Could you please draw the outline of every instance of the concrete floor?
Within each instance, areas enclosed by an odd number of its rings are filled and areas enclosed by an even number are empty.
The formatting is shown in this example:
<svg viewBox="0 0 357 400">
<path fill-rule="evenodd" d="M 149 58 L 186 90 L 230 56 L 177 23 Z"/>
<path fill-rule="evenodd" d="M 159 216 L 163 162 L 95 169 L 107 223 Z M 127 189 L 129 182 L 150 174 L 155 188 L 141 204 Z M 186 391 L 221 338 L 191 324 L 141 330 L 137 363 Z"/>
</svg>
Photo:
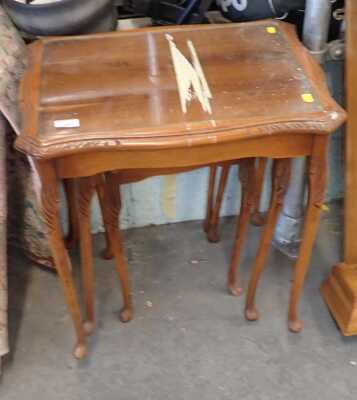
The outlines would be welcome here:
<svg viewBox="0 0 357 400">
<path fill-rule="evenodd" d="M 74 336 L 56 275 L 37 268 L 30 268 L 28 261 L 14 251 L 10 256 L 10 327 L 12 354 L 5 362 L 0 394 L 1 400 L 43 399 L 168 400 L 197 400 L 238 399 L 242 400 L 315 399 L 331 400 L 356 399 L 357 388 L 357 338 L 345 338 L 341 336 L 318 292 L 318 288 L 333 263 L 339 259 L 341 235 L 338 211 L 324 217 L 315 251 L 301 306 L 306 328 L 301 334 L 288 333 L 286 321 L 288 293 L 293 263 L 273 250 L 258 293 L 258 304 L 262 317 L 257 323 L 248 323 L 243 316 L 244 297 L 235 298 L 227 294 L 225 287 L 225 274 L 229 258 L 233 229 L 233 219 L 222 220 L 222 242 L 216 245 L 207 243 L 201 229 L 201 222 L 184 223 L 126 231 L 124 235 L 132 280 L 135 305 L 135 319 L 125 326 L 116 319 L 121 303 L 117 280 L 112 262 L 101 261 L 98 254 L 103 245 L 102 235 L 95 236 L 97 303 L 98 329 L 89 342 L 90 356 L 84 361 L 78 362 L 71 357 Z M 251 226 L 242 264 L 242 275 L 245 288 L 249 269 L 254 257 L 260 229 Z M 76 271 L 78 266 L 78 255 L 74 255 Z"/>
</svg>

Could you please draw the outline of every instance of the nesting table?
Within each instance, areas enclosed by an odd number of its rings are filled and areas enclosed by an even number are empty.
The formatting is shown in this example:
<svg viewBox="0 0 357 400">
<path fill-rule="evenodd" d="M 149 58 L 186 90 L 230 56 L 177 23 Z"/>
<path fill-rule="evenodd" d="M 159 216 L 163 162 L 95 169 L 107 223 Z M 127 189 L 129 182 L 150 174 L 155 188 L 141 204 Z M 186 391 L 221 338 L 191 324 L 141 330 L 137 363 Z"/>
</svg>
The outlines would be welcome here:
<svg viewBox="0 0 357 400">
<path fill-rule="evenodd" d="M 93 306 L 90 292 L 94 290 L 89 229 L 89 203 L 96 183 L 106 173 L 106 222 L 112 241 L 124 295 L 123 319 L 130 319 L 131 303 L 126 266 L 119 240 L 118 218 L 121 202 L 111 184 L 119 170 L 154 175 L 191 169 L 251 157 L 290 158 L 308 155 L 310 192 L 300 255 L 295 268 L 288 323 L 298 324 L 297 307 L 318 223 L 318 217 L 325 187 L 326 168 L 326 153 L 329 135 L 344 121 L 345 113 L 329 95 L 321 70 L 296 37 L 293 26 L 277 21 L 268 20 L 254 23 L 163 27 L 88 36 L 47 38 L 29 45 L 29 65 L 22 82 L 21 105 L 23 116 L 22 132 L 16 142 L 16 148 L 33 158 L 42 183 L 41 193 L 43 213 L 56 267 L 63 286 L 66 301 L 74 323 L 77 339 L 74 353 L 79 359 L 86 354 L 86 334 L 92 332 Z M 83 282 L 87 315 L 83 319 L 72 277 L 70 260 L 64 243 L 59 214 L 59 181 L 64 178 L 77 178 L 82 186 L 80 205 L 84 218 L 81 225 L 82 262 L 87 273 Z M 198 100 L 192 98 L 185 113 L 180 105 L 179 90 L 168 39 L 173 40 L 183 55 L 190 61 L 188 41 L 193 43 L 211 93 L 210 101 L 211 113 L 204 109 Z"/>
</svg>

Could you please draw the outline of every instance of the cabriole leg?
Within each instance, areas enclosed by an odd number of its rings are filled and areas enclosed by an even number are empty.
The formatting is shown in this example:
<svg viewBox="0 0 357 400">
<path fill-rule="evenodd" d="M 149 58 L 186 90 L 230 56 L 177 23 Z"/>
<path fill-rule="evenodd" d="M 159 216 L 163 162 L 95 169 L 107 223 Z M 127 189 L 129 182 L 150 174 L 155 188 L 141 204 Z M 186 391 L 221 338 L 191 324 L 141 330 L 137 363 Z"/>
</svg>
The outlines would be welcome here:
<svg viewBox="0 0 357 400">
<path fill-rule="evenodd" d="M 244 159 L 239 161 L 239 176 L 241 184 L 241 190 L 242 196 L 240 213 L 237 222 L 236 231 L 229 271 L 228 274 L 228 291 L 235 296 L 239 296 L 242 292 L 242 289 L 237 278 L 237 270 L 242 247 L 249 222 L 251 208 L 253 204 L 255 187 L 254 183 L 255 169 L 254 164 L 256 159 L 252 158 Z"/>
<path fill-rule="evenodd" d="M 283 203 L 284 196 L 288 186 L 290 175 L 290 159 L 278 159 L 274 161 L 272 175 L 272 196 L 270 208 L 268 214 L 267 220 L 260 242 L 259 247 L 254 266 L 252 271 L 248 289 L 245 311 L 245 316 L 247 320 L 258 320 L 258 313 L 255 306 L 255 295 L 258 283 L 264 268 L 271 244 L 273 234 L 277 219 Z"/>
<path fill-rule="evenodd" d="M 63 182 L 66 198 L 67 199 L 68 217 L 69 230 L 66 239 L 66 246 L 69 250 L 75 247 L 79 240 L 79 225 L 78 216 L 77 193 L 77 186 L 76 179 L 64 179 Z"/>
<path fill-rule="evenodd" d="M 299 255 L 294 268 L 294 274 L 290 297 L 288 320 L 288 325 L 291 332 L 300 332 L 303 327 L 303 322 L 298 319 L 298 305 L 305 279 L 306 274 L 309 266 L 311 254 L 317 231 L 320 217 L 321 209 L 323 203 L 326 184 L 327 166 L 326 151 L 327 153 L 327 139 L 323 137 L 315 139 L 314 151 L 308 162 L 308 177 L 309 191 L 307 207 L 305 217 L 302 239 L 299 251 Z"/>
<path fill-rule="evenodd" d="M 212 209 L 209 222 L 209 228 L 207 233 L 207 237 L 210 242 L 215 243 L 219 241 L 218 226 L 221 206 L 223 198 L 230 169 L 230 164 L 226 164 L 221 167 L 221 172 L 218 190 L 217 193 L 213 208 Z"/>
<path fill-rule="evenodd" d="M 105 225 L 111 249 L 113 253 L 119 278 L 121 284 L 123 300 L 123 307 L 120 313 L 120 318 L 122 322 L 127 322 L 131 320 L 133 316 L 133 309 L 126 261 L 123 250 L 122 241 L 119 225 L 119 216 L 121 208 L 120 183 L 115 173 L 107 173 L 105 177 L 106 182 L 104 194 L 104 216 Z"/>
<path fill-rule="evenodd" d="M 210 224 L 210 222 L 212 211 L 214 201 L 215 189 L 215 183 L 217 172 L 217 165 L 212 165 L 214 166 L 210 166 L 209 173 L 209 181 L 207 197 L 206 217 L 203 223 L 203 228 L 206 233 L 208 233 Z"/>
<path fill-rule="evenodd" d="M 104 212 L 105 204 L 105 184 L 102 178 L 103 177 L 101 177 L 96 180 L 96 190 L 101 210 L 103 219 L 104 221 L 104 216 L 105 210 Z M 108 235 L 107 229 L 105 229 L 106 248 L 102 251 L 102 257 L 107 260 L 109 260 L 113 259 L 114 255 L 112 250 L 110 246 L 110 241 Z"/>
<path fill-rule="evenodd" d="M 83 325 L 86 334 L 89 335 L 93 333 L 95 327 L 94 304 L 94 283 L 93 260 L 91 229 L 90 220 L 91 202 L 95 191 L 96 183 L 96 177 L 86 177 L 84 178 L 80 178 L 78 183 L 79 189 L 78 201 L 79 207 L 80 246 L 81 260 L 82 283 L 86 313 L 86 319 Z"/>
<path fill-rule="evenodd" d="M 59 182 L 56 176 L 54 166 L 49 162 L 38 162 L 36 166 L 41 179 L 42 186 L 41 191 L 41 201 L 45 225 L 52 253 L 59 276 L 64 292 L 66 302 L 74 324 L 77 338 L 77 342 L 74 351 L 74 356 L 79 359 L 85 357 L 87 351 L 86 346 L 86 340 L 84 330 L 82 324 L 82 320 L 80 308 L 74 284 L 71 273 L 71 266 L 69 257 L 64 242 L 62 230 L 59 217 L 59 192 L 58 188 Z"/>
<path fill-rule="evenodd" d="M 264 180 L 267 161 L 267 158 L 258 158 L 258 165 L 256 169 L 255 176 L 255 184 L 254 203 L 254 207 L 251 218 L 252 225 L 260 226 L 264 225 L 266 221 L 266 215 L 260 211 L 260 203 L 263 190 L 264 186 Z"/>
</svg>

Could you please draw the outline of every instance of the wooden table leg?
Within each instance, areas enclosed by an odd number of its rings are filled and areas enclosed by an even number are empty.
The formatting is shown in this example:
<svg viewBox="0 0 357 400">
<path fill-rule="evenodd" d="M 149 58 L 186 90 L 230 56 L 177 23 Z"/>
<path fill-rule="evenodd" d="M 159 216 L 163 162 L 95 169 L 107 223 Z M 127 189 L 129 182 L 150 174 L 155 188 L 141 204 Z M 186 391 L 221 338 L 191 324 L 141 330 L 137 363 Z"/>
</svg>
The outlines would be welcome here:
<svg viewBox="0 0 357 400">
<path fill-rule="evenodd" d="M 265 263 L 268 255 L 278 215 L 279 215 L 283 202 L 284 196 L 287 190 L 290 176 L 290 159 L 278 159 L 274 161 L 272 175 L 272 198 L 266 224 L 260 242 L 258 252 L 256 257 L 249 284 L 245 309 L 245 315 L 246 319 L 251 321 L 256 320 L 259 318 L 258 312 L 255 306 L 255 295 L 258 283 L 264 268 Z"/>
<path fill-rule="evenodd" d="M 66 247 L 69 249 L 75 247 L 79 240 L 79 224 L 78 217 L 77 194 L 76 179 L 64 179 L 63 181 L 66 198 L 67 202 L 68 218 L 69 229 L 68 234 L 66 238 Z"/>
<path fill-rule="evenodd" d="M 304 324 L 298 318 L 298 305 L 304 283 L 305 278 L 310 262 L 310 258 L 318 227 L 322 205 L 324 200 L 324 196 L 326 184 L 327 164 L 327 159 L 326 155 L 327 149 L 327 138 L 323 137 L 319 137 L 314 139 L 314 146 L 313 153 L 309 160 L 308 167 L 308 174 L 309 192 L 307 208 L 305 215 L 304 227 L 303 229 L 302 240 L 299 251 L 299 255 L 294 268 L 294 276 L 291 290 L 289 307 L 288 322 L 289 329 L 293 332 L 300 332 Z"/>
<path fill-rule="evenodd" d="M 203 223 L 203 228 L 206 233 L 208 233 L 214 200 L 215 192 L 215 184 L 217 172 L 217 167 L 218 166 L 214 165 L 210 167 L 209 172 L 209 181 L 207 197 L 206 215 L 205 219 Z"/>
<path fill-rule="evenodd" d="M 207 237 L 210 242 L 215 243 L 219 242 L 218 225 L 219 219 L 221 206 L 226 185 L 231 165 L 229 164 L 224 164 L 221 168 L 221 173 L 220 178 L 219 185 L 215 201 L 211 212 L 207 234 Z"/>
<path fill-rule="evenodd" d="M 119 216 L 121 208 L 120 183 L 115 173 L 107 173 L 105 177 L 106 184 L 104 194 L 104 215 L 103 215 L 110 245 L 110 247 L 113 252 L 117 270 L 122 289 L 123 303 L 123 307 L 120 313 L 120 318 L 122 322 L 127 322 L 131 320 L 133 316 L 133 308 L 126 261 L 123 250 L 121 235 L 119 227 Z"/>
<path fill-rule="evenodd" d="M 267 158 L 258 158 L 258 165 L 256 169 L 255 178 L 255 185 L 254 204 L 254 208 L 252 212 L 251 220 L 252 224 L 257 226 L 261 226 L 265 224 L 266 220 L 266 215 L 260 211 L 260 203 L 263 190 L 264 186 L 264 180 L 267 161 Z"/>
<path fill-rule="evenodd" d="M 96 179 L 96 190 L 102 214 L 103 219 L 104 218 L 105 208 L 105 183 L 101 176 L 97 178 L 99 179 Z M 101 254 L 104 259 L 109 260 L 113 259 L 114 255 L 113 251 L 110 246 L 110 242 L 107 230 L 106 228 L 105 230 L 106 248 L 103 250 Z"/>
<path fill-rule="evenodd" d="M 42 209 L 49 242 L 54 260 L 63 288 L 66 302 L 74 324 L 77 338 L 77 342 L 74 351 L 74 356 L 79 359 L 85 357 L 86 353 L 86 340 L 84 330 L 82 324 L 82 320 L 80 308 L 73 280 L 71 274 L 71 266 L 69 257 L 64 242 L 62 230 L 59 217 L 59 192 L 58 188 L 59 182 L 56 176 L 54 166 L 49 162 L 36 162 L 38 172 L 40 176 L 42 185 L 41 196 Z"/>
<path fill-rule="evenodd" d="M 91 208 L 90 208 L 96 185 L 96 177 L 86 177 L 84 178 L 78 178 L 78 184 L 79 190 L 78 201 L 80 237 L 80 242 L 81 264 L 82 282 L 86 312 L 86 319 L 83 324 L 84 331 L 88 335 L 92 334 L 95 328 L 94 303 L 94 283 L 93 260 L 91 229 L 90 218 Z"/>
<path fill-rule="evenodd" d="M 79 234 L 78 205 L 78 201 L 77 184 L 76 179 L 64 179 L 63 182 L 67 201 L 68 211 L 69 232 L 66 238 L 66 247 L 70 249 L 76 246 L 79 241 Z M 103 216 L 104 198 L 104 190 L 105 190 L 103 181 L 100 179 L 95 179 L 96 183 L 96 190 L 102 214 Z M 113 253 L 110 248 L 107 232 L 105 230 L 106 244 L 106 248 L 103 250 L 102 255 L 103 258 L 109 260 L 113 258 Z"/>
<path fill-rule="evenodd" d="M 242 293 L 242 289 L 239 285 L 239 281 L 237 278 L 237 270 L 242 246 L 244 241 L 247 228 L 249 224 L 250 213 L 254 200 L 255 186 L 254 182 L 255 172 L 255 158 L 248 158 L 239 161 L 239 176 L 241 184 L 241 190 L 242 196 L 240 212 L 237 222 L 235 238 L 228 276 L 228 291 L 235 296 L 239 296 Z"/>
</svg>

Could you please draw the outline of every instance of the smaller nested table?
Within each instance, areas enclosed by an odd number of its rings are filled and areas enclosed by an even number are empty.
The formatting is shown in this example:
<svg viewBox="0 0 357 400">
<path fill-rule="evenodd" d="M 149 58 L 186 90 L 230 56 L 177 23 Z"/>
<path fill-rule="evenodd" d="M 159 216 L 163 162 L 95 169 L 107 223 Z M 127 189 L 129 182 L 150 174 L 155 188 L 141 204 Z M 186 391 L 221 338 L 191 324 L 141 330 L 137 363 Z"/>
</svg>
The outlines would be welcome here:
<svg viewBox="0 0 357 400">
<path fill-rule="evenodd" d="M 329 134 L 344 122 L 345 114 L 329 95 L 321 70 L 298 40 L 292 26 L 274 20 L 251 23 L 154 28 L 128 32 L 76 37 L 50 38 L 39 41 L 29 47 L 30 62 L 22 84 L 23 129 L 15 145 L 34 159 L 42 182 L 42 206 L 53 254 L 77 335 L 75 356 L 84 357 L 86 349 L 86 336 L 93 328 L 93 283 L 88 211 L 93 188 L 86 178 L 106 173 L 106 222 L 123 288 L 126 318 L 131 312 L 130 293 L 126 269 L 119 240 L 118 218 L 120 197 L 111 183 L 115 181 L 113 171 L 145 170 L 152 175 L 246 158 L 263 157 L 282 159 L 303 156 L 309 156 L 309 198 L 300 255 L 296 264 L 289 311 L 289 326 L 298 331 L 297 306 L 314 241 L 325 185 L 326 169 L 326 153 Z M 87 195 L 81 195 L 81 243 L 85 275 L 84 284 L 87 314 L 84 326 L 71 272 L 70 261 L 64 243 L 59 217 L 58 183 L 61 178 L 79 178 L 84 189 L 88 187 Z M 186 113 L 182 112 L 167 34 L 186 57 L 190 58 L 186 42 L 193 42 L 212 95 L 210 100 L 211 114 L 195 99 L 190 103 Z M 271 222 L 263 236 L 263 247 L 258 256 L 254 276 L 258 276 L 273 227 Z M 278 163 L 274 205 L 281 200 L 281 184 L 287 181 L 283 163 Z M 250 302 L 250 317 L 254 317 L 254 305 Z M 274 207 L 270 222 L 279 209 Z M 249 293 L 251 301 L 254 284 Z"/>
</svg>

